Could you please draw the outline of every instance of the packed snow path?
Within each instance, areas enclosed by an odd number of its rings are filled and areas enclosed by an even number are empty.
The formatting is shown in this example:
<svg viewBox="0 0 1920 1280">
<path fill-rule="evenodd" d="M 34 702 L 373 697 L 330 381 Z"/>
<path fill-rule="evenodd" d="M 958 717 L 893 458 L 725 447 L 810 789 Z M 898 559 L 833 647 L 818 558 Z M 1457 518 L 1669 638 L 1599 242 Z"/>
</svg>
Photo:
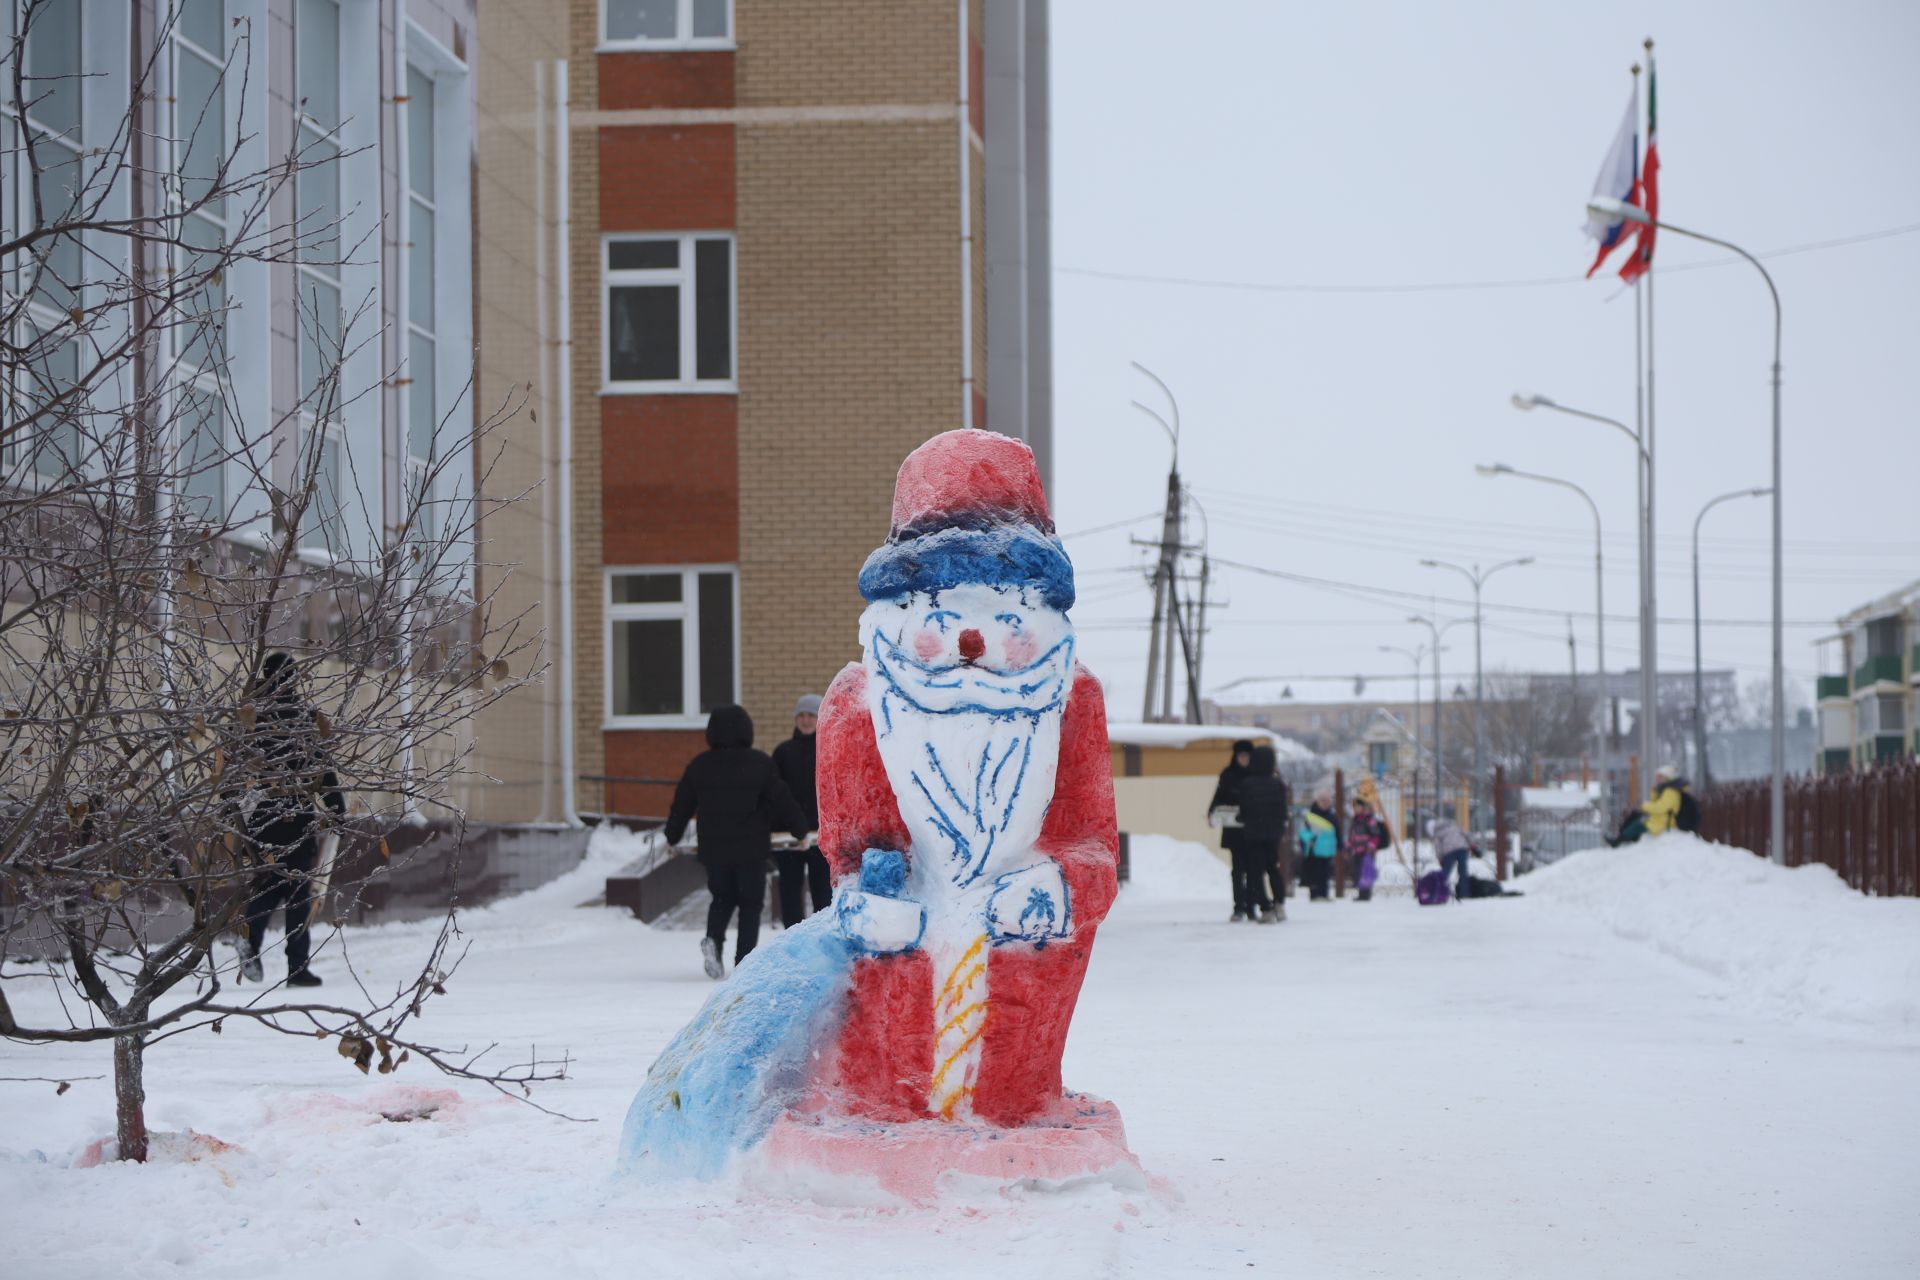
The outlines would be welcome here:
<svg viewBox="0 0 1920 1280">
<path fill-rule="evenodd" d="M 211 1133 L 242 1150 L 199 1162 L 71 1169 L 84 1143 L 112 1130 L 107 1085 L 87 1080 L 57 1100 L 48 1085 L 0 1084 L 0 1214 L 13 1276 L 570 1277 L 867 1275 L 1076 1277 L 1105 1275 L 1907 1277 L 1920 1271 L 1920 902 L 1871 902 L 1740 855 L 1686 848 L 1586 855 L 1534 878 L 1527 898 L 1418 909 L 1407 898 L 1291 905 L 1284 926 L 1227 925 L 1226 872 L 1195 848 L 1141 841 L 1132 884 L 1102 931 L 1065 1064 L 1068 1083 L 1117 1100 L 1135 1152 L 1172 1190 L 1149 1195 L 1102 1188 L 958 1200 L 938 1213 L 750 1199 L 717 1187 L 661 1191 L 609 1180 L 622 1115 L 650 1059 L 708 993 L 690 933 L 649 929 L 612 911 L 575 908 L 621 851 L 605 848 L 575 877 L 467 919 L 474 954 L 429 1018 L 442 1041 L 503 1039 L 571 1049 L 575 1078 L 537 1094 L 547 1106 L 596 1121 L 570 1124 L 466 1086 L 456 1099 L 427 1071 L 364 1080 L 327 1045 L 235 1027 L 165 1043 L 149 1054 L 149 1118 L 155 1129 Z M 92 1075 L 106 1069 L 106 1050 L 0 1048 L 0 1075 Z M 354 955 L 385 980 L 420 951 L 418 927 L 357 932 Z M 1740 922 L 1782 934 L 1779 947 L 1752 946 Z M 46 996 L 8 983 L 23 1018 Z M 407 1124 L 380 1117 L 439 1103 L 432 1117 Z"/>
</svg>

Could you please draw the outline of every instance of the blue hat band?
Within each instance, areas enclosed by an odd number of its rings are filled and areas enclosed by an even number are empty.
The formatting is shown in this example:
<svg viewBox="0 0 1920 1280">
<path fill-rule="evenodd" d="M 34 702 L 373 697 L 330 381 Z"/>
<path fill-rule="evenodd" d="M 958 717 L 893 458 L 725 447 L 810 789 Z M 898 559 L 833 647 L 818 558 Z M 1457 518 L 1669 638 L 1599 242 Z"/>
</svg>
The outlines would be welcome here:
<svg viewBox="0 0 1920 1280">
<path fill-rule="evenodd" d="M 1067 612 L 1076 600 L 1072 566 L 1059 540 L 1026 526 L 1002 525 L 987 529 L 947 528 L 933 533 L 884 544 L 869 556 L 859 576 L 859 591 L 868 602 L 897 598 L 915 591 L 935 592 L 970 584 L 1035 589 L 1048 606 Z"/>
</svg>

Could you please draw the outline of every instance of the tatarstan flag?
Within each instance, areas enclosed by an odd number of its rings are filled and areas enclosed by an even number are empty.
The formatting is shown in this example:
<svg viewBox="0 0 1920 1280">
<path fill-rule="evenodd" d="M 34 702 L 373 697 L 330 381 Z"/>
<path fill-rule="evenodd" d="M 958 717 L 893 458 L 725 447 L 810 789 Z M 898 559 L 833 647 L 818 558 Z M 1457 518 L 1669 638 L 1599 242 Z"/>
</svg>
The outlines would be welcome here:
<svg viewBox="0 0 1920 1280">
<path fill-rule="evenodd" d="M 1647 144 L 1644 164 L 1631 201 L 1656 221 L 1659 215 L 1658 174 L 1660 165 L 1657 148 L 1657 92 L 1654 69 L 1649 55 L 1647 114 Z M 1636 242 L 1619 274 L 1622 281 L 1635 281 L 1651 267 L 1656 229 L 1651 223 L 1636 225 Z"/>
</svg>

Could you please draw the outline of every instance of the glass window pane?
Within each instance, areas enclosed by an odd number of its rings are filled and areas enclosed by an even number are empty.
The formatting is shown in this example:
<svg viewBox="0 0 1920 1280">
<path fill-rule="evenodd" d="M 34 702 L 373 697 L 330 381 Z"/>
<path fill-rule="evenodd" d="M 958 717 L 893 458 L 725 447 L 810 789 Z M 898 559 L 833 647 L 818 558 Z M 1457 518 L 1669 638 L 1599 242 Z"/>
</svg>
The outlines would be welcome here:
<svg viewBox="0 0 1920 1280">
<path fill-rule="evenodd" d="M 175 341 L 189 369 L 216 367 L 224 361 L 224 309 L 226 300 L 224 279 L 218 270 L 219 230 L 197 216 L 184 220 L 181 237 L 191 245 L 204 247 L 201 253 L 190 248 L 176 251 L 175 287 L 183 290 L 181 318 Z"/>
<path fill-rule="evenodd" d="M 299 278 L 298 355 L 299 390 L 305 408 L 311 413 L 331 415 L 337 412 L 340 392 L 337 384 L 329 390 L 324 405 L 313 398 L 322 380 L 328 376 L 342 358 L 339 347 L 341 326 L 339 289 L 302 273 Z"/>
<path fill-rule="evenodd" d="M 296 92 L 306 114 L 327 129 L 337 125 L 340 119 L 339 95 L 340 63 L 339 10 L 335 0 L 298 0 L 296 42 L 297 49 Z"/>
<path fill-rule="evenodd" d="M 640 287 L 617 287 L 609 290 L 609 370 L 612 381 L 677 381 L 680 377 L 680 291 L 677 285 Z"/>
<path fill-rule="evenodd" d="M 732 336 L 730 258 L 730 242 L 723 240 L 703 240 L 695 242 L 696 377 L 700 379 L 729 379 L 732 375 L 731 348 Z"/>
<path fill-rule="evenodd" d="M 80 220 L 85 211 L 76 205 L 81 195 L 79 188 L 84 179 L 82 162 L 68 150 L 47 139 L 36 145 L 36 157 L 41 167 L 37 179 L 41 208 L 40 226 L 51 227 Z M 32 287 L 37 301 L 64 314 L 79 303 L 78 290 L 84 276 L 82 242 L 77 235 L 63 235 L 41 243 L 39 249 L 46 256 Z M 30 202 L 22 211 L 25 222 L 34 220 Z"/>
<path fill-rule="evenodd" d="M 657 573 L 653 574 L 615 574 L 611 579 L 611 604 L 678 603 L 682 598 L 682 575 L 678 573 Z"/>
<path fill-rule="evenodd" d="M 652 39 L 672 39 L 676 33 L 678 0 L 605 0 L 607 40 Z"/>
<path fill-rule="evenodd" d="M 177 31 L 208 52 L 219 54 L 224 51 L 226 23 L 223 0 L 178 0 Z"/>
<path fill-rule="evenodd" d="M 409 512 L 408 536 L 421 550 L 423 564 L 438 551 L 440 508 L 433 495 L 428 470 L 423 467 L 410 467 L 408 492 Z"/>
<path fill-rule="evenodd" d="M 729 0 L 693 0 L 693 36 L 698 37 L 724 37 L 728 35 L 727 22 L 730 5 Z"/>
<path fill-rule="evenodd" d="M 409 396 L 408 453 L 415 458 L 429 458 L 438 422 L 435 393 L 436 379 L 434 340 L 415 333 L 409 337 Z"/>
<path fill-rule="evenodd" d="M 734 700 L 732 573 L 701 573 L 698 585 L 698 616 L 699 628 L 698 657 L 700 712 L 704 713 Z"/>
<path fill-rule="evenodd" d="M 679 265 L 679 242 L 670 240 L 620 240 L 609 242 L 609 269 L 614 270 L 677 269 Z"/>
<path fill-rule="evenodd" d="M 314 487 L 299 525 L 301 545 L 330 547 L 335 544 L 340 526 L 340 497 L 342 490 L 340 471 L 340 443 L 334 434 L 309 427 L 302 432 L 302 449 L 295 461 L 295 483 L 300 487 L 310 480 Z"/>
<path fill-rule="evenodd" d="M 410 206 L 411 247 L 409 257 L 409 312 L 412 323 L 431 331 L 435 326 L 435 295 L 436 222 L 434 213 L 416 200 Z"/>
<path fill-rule="evenodd" d="M 224 407 L 217 393 L 193 387 L 183 388 L 180 397 L 178 423 L 181 445 L 177 465 L 184 474 L 180 489 L 181 516 L 189 523 L 218 524 L 225 516 L 224 478 Z"/>
<path fill-rule="evenodd" d="M 337 276 L 340 256 L 340 234 L 339 148 L 330 142 L 307 141 L 301 150 L 302 162 L 307 165 L 297 173 L 295 181 L 302 260 L 320 266 L 329 276 Z"/>
<path fill-rule="evenodd" d="M 220 69 L 185 50 L 177 56 L 173 137 L 183 200 L 190 206 L 204 200 L 212 190 L 225 147 L 224 101 Z M 206 207 L 213 216 L 222 216 L 217 201 Z"/>
<path fill-rule="evenodd" d="M 77 143 L 82 137 L 82 33 L 80 0 L 64 0 L 35 9 L 27 36 L 27 72 L 31 78 L 21 89 L 29 104 L 29 118 Z"/>
<path fill-rule="evenodd" d="M 34 442 L 33 469 L 44 478 L 56 478 L 81 463 L 84 443 L 81 432 L 81 417 L 84 407 L 76 398 L 59 409 L 37 417 L 29 429 Z M 80 383 L 80 344 L 71 342 L 45 348 L 36 342 L 34 352 L 39 358 L 30 362 L 26 413 L 32 414 Z M 30 342 L 39 336 L 29 333 Z"/>
<path fill-rule="evenodd" d="M 409 66 L 407 70 L 408 96 L 407 110 L 409 186 L 414 193 L 430 201 L 434 196 L 434 81 L 417 68 Z"/>
<path fill-rule="evenodd" d="M 611 624 L 612 707 L 615 715 L 683 714 L 683 624 L 679 619 L 618 620 Z"/>
</svg>

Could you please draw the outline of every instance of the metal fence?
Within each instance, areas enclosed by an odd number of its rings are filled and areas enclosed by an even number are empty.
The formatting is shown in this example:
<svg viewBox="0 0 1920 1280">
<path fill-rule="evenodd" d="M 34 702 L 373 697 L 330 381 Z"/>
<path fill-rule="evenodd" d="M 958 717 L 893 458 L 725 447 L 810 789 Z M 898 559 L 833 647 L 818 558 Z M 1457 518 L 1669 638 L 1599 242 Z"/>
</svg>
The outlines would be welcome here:
<svg viewBox="0 0 1920 1280">
<path fill-rule="evenodd" d="M 1920 896 L 1920 764 L 1905 762 L 1848 774 L 1788 779 L 1786 786 L 1785 862 L 1792 866 L 1819 863 L 1829 866 L 1856 890 L 1879 896 Z M 1769 783 L 1762 779 L 1719 785 L 1701 795 L 1703 837 L 1765 854 L 1769 841 Z"/>
</svg>

